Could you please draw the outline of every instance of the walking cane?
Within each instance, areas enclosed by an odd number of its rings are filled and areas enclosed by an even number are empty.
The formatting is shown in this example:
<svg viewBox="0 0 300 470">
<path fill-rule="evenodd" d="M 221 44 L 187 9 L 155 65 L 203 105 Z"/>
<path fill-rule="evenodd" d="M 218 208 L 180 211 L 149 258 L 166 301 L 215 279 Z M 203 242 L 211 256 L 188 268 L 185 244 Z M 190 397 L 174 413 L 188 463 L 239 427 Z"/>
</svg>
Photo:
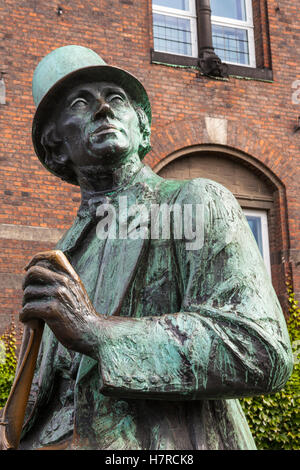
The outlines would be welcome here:
<svg viewBox="0 0 300 470">
<path fill-rule="evenodd" d="M 30 321 L 30 326 L 25 324 L 23 338 L 23 345 L 27 345 L 17 371 L 15 377 L 8 399 L 2 413 L 0 420 L 0 450 L 16 450 L 19 445 L 25 413 L 33 377 L 38 353 L 44 327 L 44 322 L 40 320 Z M 20 355 L 23 353 L 20 350 Z"/>
<path fill-rule="evenodd" d="M 40 345 L 43 333 L 44 323 L 42 320 L 33 320 L 25 324 L 19 362 L 15 377 L 8 399 L 0 417 L 0 450 L 18 450 L 25 414 L 26 408 L 30 391 Z M 27 270 L 37 262 L 46 259 L 55 265 L 67 272 L 73 279 L 73 280 L 82 284 L 80 279 L 63 253 L 59 249 L 37 254 L 25 269 Z"/>
</svg>

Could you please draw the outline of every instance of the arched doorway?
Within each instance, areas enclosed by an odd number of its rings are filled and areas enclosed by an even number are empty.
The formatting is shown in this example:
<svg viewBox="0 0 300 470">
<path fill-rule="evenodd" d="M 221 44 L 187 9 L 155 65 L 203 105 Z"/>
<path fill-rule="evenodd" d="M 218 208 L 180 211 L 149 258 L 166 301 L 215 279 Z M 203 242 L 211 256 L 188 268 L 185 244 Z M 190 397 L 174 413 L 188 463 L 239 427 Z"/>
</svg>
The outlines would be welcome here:
<svg viewBox="0 0 300 470">
<path fill-rule="evenodd" d="M 274 201 L 274 187 L 259 171 L 255 171 L 246 162 L 236 158 L 232 155 L 218 151 L 210 150 L 202 150 L 190 153 L 177 158 L 171 161 L 158 171 L 159 175 L 166 178 L 177 179 L 190 179 L 200 177 L 208 178 L 218 182 L 228 188 L 235 196 L 239 201 L 242 207 L 256 207 L 261 206 L 269 209 Z"/>
</svg>

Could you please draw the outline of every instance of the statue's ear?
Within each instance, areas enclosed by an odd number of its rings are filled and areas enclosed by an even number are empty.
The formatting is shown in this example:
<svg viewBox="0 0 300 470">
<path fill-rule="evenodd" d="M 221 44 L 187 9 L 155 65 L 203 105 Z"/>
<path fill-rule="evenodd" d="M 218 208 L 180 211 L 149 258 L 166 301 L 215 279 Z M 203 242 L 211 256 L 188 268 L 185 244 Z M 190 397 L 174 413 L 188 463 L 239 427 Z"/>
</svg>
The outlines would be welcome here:
<svg viewBox="0 0 300 470">
<path fill-rule="evenodd" d="M 45 151 L 45 162 L 49 168 L 57 167 L 61 165 L 65 167 L 69 159 L 68 155 L 63 151 L 62 140 L 58 137 L 55 124 L 52 123 L 44 128 L 41 139 L 41 143 Z"/>
<path fill-rule="evenodd" d="M 136 110 L 139 121 L 140 128 L 142 139 L 139 150 L 139 155 L 141 159 L 149 152 L 151 148 L 150 141 L 151 130 L 148 118 L 145 112 L 142 108 L 138 107 Z"/>
</svg>

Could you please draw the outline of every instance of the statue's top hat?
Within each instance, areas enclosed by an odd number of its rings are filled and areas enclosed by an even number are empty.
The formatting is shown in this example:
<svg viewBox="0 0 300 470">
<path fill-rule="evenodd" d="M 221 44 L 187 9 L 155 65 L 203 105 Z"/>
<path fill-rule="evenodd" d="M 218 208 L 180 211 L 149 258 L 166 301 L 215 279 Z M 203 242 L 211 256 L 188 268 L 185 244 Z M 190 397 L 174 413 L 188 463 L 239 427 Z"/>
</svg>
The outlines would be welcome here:
<svg viewBox="0 0 300 470">
<path fill-rule="evenodd" d="M 49 113 L 55 106 L 60 93 L 69 88 L 87 80 L 92 81 L 112 81 L 123 88 L 134 102 L 144 110 L 151 125 L 151 107 L 146 91 L 140 81 L 130 73 L 122 69 L 107 65 L 101 57 L 95 52 L 88 48 L 76 45 L 69 45 L 55 49 L 42 59 L 36 68 L 33 76 L 32 89 L 34 101 L 37 109 L 33 120 L 32 131 L 32 138 L 35 151 L 40 160 L 45 167 L 57 176 L 62 177 L 48 167 L 45 161 L 45 151 L 41 143 L 41 134 L 43 124 Z M 76 181 L 64 178 L 67 181 L 73 184 L 78 184 Z"/>
</svg>

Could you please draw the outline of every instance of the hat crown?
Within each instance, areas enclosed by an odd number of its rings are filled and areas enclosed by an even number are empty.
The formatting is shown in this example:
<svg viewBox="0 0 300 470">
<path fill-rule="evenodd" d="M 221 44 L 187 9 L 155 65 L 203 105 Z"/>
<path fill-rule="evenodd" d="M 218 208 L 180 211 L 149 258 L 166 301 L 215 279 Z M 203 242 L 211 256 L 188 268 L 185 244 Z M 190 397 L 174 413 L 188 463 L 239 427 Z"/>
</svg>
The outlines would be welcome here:
<svg viewBox="0 0 300 470">
<path fill-rule="evenodd" d="M 71 73 L 86 67 L 107 65 L 103 59 L 94 51 L 88 48 L 76 45 L 68 45 L 56 49 L 52 51 L 41 60 L 34 72 L 32 86 L 32 92 L 35 105 L 37 108 L 43 98 L 52 87 L 60 80 Z"/>
</svg>

